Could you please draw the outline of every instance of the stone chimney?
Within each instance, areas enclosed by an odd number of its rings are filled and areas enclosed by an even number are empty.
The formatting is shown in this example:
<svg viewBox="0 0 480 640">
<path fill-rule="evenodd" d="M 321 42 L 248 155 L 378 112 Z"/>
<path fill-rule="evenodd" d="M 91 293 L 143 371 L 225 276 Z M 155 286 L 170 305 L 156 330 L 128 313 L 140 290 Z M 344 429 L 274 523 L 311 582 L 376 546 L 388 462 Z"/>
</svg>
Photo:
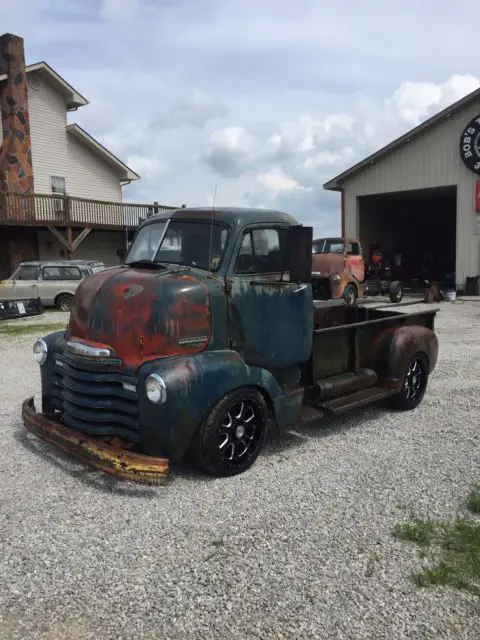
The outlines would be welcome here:
<svg viewBox="0 0 480 640">
<path fill-rule="evenodd" d="M 0 149 L 0 189 L 21 194 L 29 194 L 34 192 L 29 116 L 24 47 L 23 38 L 10 34 L 5 34 L 0 37 L 0 104 L 3 133 L 3 143 Z M 1 78 L 6 73 L 6 80 Z"/>
</svg>

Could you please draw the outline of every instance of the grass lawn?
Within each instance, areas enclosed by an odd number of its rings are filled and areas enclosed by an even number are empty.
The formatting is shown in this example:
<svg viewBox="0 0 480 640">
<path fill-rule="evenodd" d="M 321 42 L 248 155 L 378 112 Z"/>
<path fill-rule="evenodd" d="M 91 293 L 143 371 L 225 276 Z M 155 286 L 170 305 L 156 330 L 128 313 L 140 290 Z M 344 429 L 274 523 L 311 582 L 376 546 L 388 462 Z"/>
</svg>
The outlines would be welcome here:
<svg viewBox="0 0 480 640">
<path fill-rule="evenodd" d="M 19 325 L 10 324 L 2 326 L 0 324 L 0 337 L 4 336 L 11 337 L 30 335 L 36 335 L 40 336 L 49 333 L 66 328 L 67 323 L 59 322 L 58 323 L 30 324 L 17 324 Z"/>
<path fill-rule="evenodd" d="M 392 534 L 397 538 L 415 543 L 423 548 L 422 558 L 431 560 L 427 566 L 423 566 L 421 571 L 413 574 L 412 578 L 417 585 L 422 587 L 438 585 L 447 585 L 468 591 L 480 597 L 480 519 L 476 518 L 480 513 L 480 485 L 476 485 L 471 490 L 466 503 L 468 513 L 449 522 L 436 522 L 413 517 L 410 522 L 396 525 Z"/>
</svg>

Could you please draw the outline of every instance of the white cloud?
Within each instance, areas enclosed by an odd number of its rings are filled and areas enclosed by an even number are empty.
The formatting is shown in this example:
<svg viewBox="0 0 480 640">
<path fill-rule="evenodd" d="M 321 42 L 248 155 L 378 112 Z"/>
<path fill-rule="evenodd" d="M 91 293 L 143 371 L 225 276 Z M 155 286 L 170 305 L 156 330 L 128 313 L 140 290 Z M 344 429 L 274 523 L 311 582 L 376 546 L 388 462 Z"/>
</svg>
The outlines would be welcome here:
<svg viewBox="0 0 480 640">
<path fill-rule="evenodd" d="M 288 177 L 290 188 L 299 184 L 304 187 L 317 188 L 329 177 L 357 161 L 380 146 L 383 142 L 388 141 L 480 86 L 479 79 L 469 75 L 463 76 L 457 75 L 442 83 L 426 83 L 404 82 L 386 100 L 369 103 L 369 112 L 362 114 L 362 108 L 352 104 L 352 114 L 330 114 L 321 119 L 303 113 L 294 120 L 279 124 L 277 130 L 265 138 L 255 137 L 243 128 L 228 128 L 212 132 L 210 139 L 217 151 L 221 148 L 222 163 L 212 162 L 212 153 L 207 153 L 205 161 L 221 175 L 227 166 L 229 175 L 241 175 L 262 167 L 260 182 L 270 190 L 275 179 L 279 183 Z"/>
<path fill-rule="evenodd" d="M 224 103 L 220 100 L 216 100 L 205 92 L 199 89 L 193 89 L 181 96 L 172 104 L 160 105 L 156 106 L 156 113 L 151 123 L 152 128 L 163 129 L 174 129 L 186 125 L 202 128 L 211 120 L 224 118 L 228 113 L 228 109 Z"/>
<path fill-rule="evenodd" d="M 453 76 L 443 83 L 436 84 L 432 82 L 403 82 L 395 91 L 391 99 L 387 101 L 387 107 L 395 112 L 400 120 L 410 127 L 416 126 L 435 111 L 439 111 L 464 96 L 478 88 L 479 83 L 478 79 L 470 75 L 457 75 Z"/>
<path fill-rule="evenodd" d="M 247 170 L 252 167 L 252 153 L 257 152 L 257 141 L 242 126 L 230 126 L 223 129 L 213 132 L 210 137 L 209 142 L 204 158 L 205 162 L 217 173 L 226 177 L 238 177 Z"/>
<path fill-rule="evenodd" d="M 162 161 L 156 156 L 151 157 L 135 154 L 127 158 L 126 163 L 127 165 L 142 177 L 142 179 L 148 182 L 152 181 L 152 182 L 156 181 L 170 171 L 170 168 L 167 162 Z"/>
<path fill-rule="evenodd" d="M 294 189 L 300 187 L 297 181 L 286 176 L 280 168 L 276 167 L 262 173 L 260 173 L 256 176 L 259 183 L 265 187 L 270 191 L 276 192 Z"/>
<path fill-rule="evenodd" d="M 131 21 L 136 15 L 140 7 L 140 0 L 102 0 L 100 5 L 99 14 L 103 19 L 114 22 L 119 21 Z"/>
</svg>

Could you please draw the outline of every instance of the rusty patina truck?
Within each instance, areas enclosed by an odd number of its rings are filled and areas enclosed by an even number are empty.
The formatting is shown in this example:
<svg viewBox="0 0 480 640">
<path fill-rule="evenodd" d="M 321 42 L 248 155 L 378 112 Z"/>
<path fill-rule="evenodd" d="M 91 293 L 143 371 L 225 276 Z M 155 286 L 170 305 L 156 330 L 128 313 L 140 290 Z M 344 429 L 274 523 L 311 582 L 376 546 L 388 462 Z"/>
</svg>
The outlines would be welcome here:
<svg viewBox="0 0 480 640">
<path fill-rule="evenodd" d="M 25 428 L 93 467 L 122 478 L 155 483 L 167 477 L 169 464 L 186 456 L 201 470 L 215 476 L 230 476 L 247 470 L 258 457 L 269 428 L 287 429 L 384 399 L 400 410 L 414 409 L 423 400 L 429 376 L 436 364 L 438 347 L 434 326 L 435 310 L 407 313 L 346 306 L 343 301 L 324 302 L 317 309 L 312 299 L 312 229 L 298 224 L 289 214 L 261 209 L 182 209 L 154 215 L 141 224 L 123 264 L 85 278 L 77 289 L 67 329 L 45 336 L 34 343 L 33 354 L 40 367 L 43 411 L 37 412 L 33 397 L 25 400 L 22 411 Z"/>
<path fill-rule="evenodd" d="M 391 303 L 400 303 L 403 297 L 403 287 L 401 282 L 393 277 L 391 266 L 388 260 L 373 261 L 367 265 L 362 252 L 360 240 L 354 238 L 330 237 L 312 240 L 312 284 L 314 300 L 343 299 L 347 305 L 352 306 L 356 304 L 358 298 L 388 294 Z"/>
<path fill-rule="evenodd" d="M 343 299 L 347 305 L 352 306 L 363 291 L 362 287 L 365 275 L 365 267 L 359 240 L 352 238 L 330 237 L 312 240 L 312 282 L 314 299 Z"/>
</svg>

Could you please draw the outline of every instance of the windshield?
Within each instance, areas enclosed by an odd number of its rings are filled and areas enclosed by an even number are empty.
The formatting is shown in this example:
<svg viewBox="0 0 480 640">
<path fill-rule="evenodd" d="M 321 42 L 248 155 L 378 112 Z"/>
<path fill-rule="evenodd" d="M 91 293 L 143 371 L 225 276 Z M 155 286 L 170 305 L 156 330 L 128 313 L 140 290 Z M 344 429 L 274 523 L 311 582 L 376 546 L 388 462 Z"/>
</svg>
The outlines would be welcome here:
<svg viewBox="0 0 480 640">
<path fill-rule="evenodd" d="M 135 238 L 125 261 L 126 265 L 141 261 L 156 263 L 171 263 L 215 271 L 219 267 L 227 242 L 228 231 L 226 226 L 217 222 L 178 220 L 171 219 L 166 221 L 161 221 L 147 225 L 140 230 Z"/>
<path fill-rule="evenodd" d="M 343 253 L 344 249 L 344 244 L 341 240 L 331 239 L 333 240 L 328 239 L 326 240 L 321 240 L 313 244 L 312 253 L 316 254 L 335 253 Z"/>
</svg>

